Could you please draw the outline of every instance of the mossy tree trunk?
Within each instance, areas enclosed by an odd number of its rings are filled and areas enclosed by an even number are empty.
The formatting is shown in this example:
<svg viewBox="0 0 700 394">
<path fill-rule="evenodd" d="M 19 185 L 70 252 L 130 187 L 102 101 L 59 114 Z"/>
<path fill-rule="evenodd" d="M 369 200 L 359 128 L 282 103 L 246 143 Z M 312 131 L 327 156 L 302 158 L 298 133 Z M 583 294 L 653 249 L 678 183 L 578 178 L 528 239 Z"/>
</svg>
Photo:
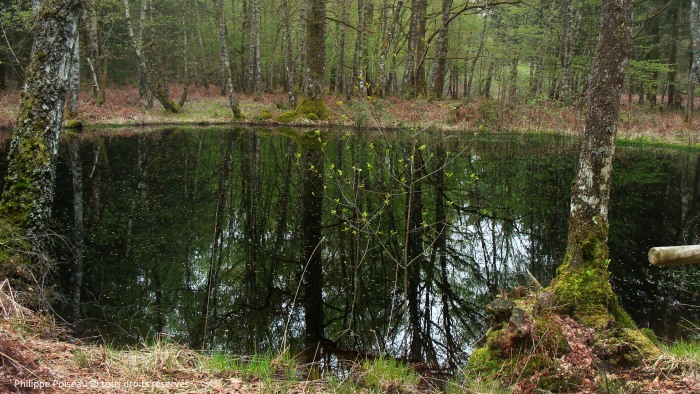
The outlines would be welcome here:
<svg viewBox="0 0 700 394">
<path fill-rule="evenodd" d="M 0 215 L 12 225 L 26 231 L 34 248 L 41 250 L 43 246 L 41 241 L 51 214 L 56 174 L 55 168 L 70 72 L 71 60 L 77 34 L 77 23 L 83 2 L 79 0 L 54 0 L 44 2 L 38 12 L 31 60 L 26 72 L 26 82 L 21 95 L 19 114 L 14 129 L 8 160 L 8 170 L 0 206 Z"/>
<path fill-rule="evenodd" d="M 329 113 L 328 109 L 323 100 L 325 88 L 325 64 L 326 22 L 325 24 L 326 12 L 326 0 L 307 0 L 306 25 L 306 40 L 305 55 L 306 67 L 304 93 L 302 99 L 298 105 L 297 111 L 308 117 L 314 117 L 318 119 L 323 119 L 327 117 Z"/>
<path fill-rule="evenodd" d="M 569 230 L 565 258 L 552 285 L 559 302 L 567 305 L 572 315 L 588 325 L 595 326 L 608 323 L 612 318 L 622 323 L 628 320 L 620 309 L 608 279 L 608 210 L 613 158 L 615 151 L 616 129 L 620 106 L 620 96 L 625 72 L 632 46 L 631 25 L 632 0 L 608 0 L 603 2 L 599 41 L 589 80 L 589 92 L 583 143 L 581 149 L 578 169 L 572 190 Z"/>
</svg>

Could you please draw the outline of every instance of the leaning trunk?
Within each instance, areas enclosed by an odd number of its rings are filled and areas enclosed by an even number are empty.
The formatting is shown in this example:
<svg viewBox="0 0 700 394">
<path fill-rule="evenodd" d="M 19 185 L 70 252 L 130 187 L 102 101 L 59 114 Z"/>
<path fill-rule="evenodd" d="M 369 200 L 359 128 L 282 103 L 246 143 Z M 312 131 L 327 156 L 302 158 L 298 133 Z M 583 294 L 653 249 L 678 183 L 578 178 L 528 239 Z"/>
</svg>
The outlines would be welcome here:
<svg viewBox="0 0 700 394">
<path fill-rule="evenodd" d="M 10 224 L 26 230 L 34 247 L 43 248 L 39 237 L 45 233 L 51 214 L 55 183 L 55 168 L 70 69 L 70 63 L 77 34 L 76 30 L 82 4 L 80 0 L 47 1 L 41 8 L 37 18 L 31 62 L 26 71 L 27 78 L 21 97 L 19 113 L 14 130 L 8 158 L 8 167 L 6 181 L 0 205 L 2 216 Z"/>
</svg>

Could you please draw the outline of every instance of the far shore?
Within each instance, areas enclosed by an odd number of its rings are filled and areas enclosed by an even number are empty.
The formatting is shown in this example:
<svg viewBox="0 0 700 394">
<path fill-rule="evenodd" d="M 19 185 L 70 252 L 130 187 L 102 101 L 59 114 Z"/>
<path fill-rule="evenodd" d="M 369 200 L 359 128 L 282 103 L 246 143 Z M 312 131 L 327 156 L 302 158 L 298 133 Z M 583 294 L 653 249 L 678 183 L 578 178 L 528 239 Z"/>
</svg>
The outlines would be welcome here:
<svg viewBox="0 0 700 394">
<path fill-rule="evenodd" d="M 317 121 L 301 119 L 291 123 L 280 122 L 277 118 L 291 109 L 286 94 L 237 95 L 245 120 L 235 120 L 228 106 L 228 101 L 214 85 L 207 88 L 192 86 L 181 114 L 166 113 L 156 100 L 151 109 L 145 109 L 139 100 L 137 90 L 132 87 L 107 89 L 105 105 L 97 106 L 88 89 L 81 92 L 77 121 L 86 129 L 93 129 L 132 126 L 204 126 L 231 125 L 273 127 L 280 126 L 334 127 L 363 128 L 379 130 L 394 129 L 437 129 L 449 132 L 502 132 L 541 133 L 577 136 L 583 132 L 584 112 L 581 106 L 566 106 L 546 101 L 535 103 L 507 102 L 485 99 L 464 103 L 460 100 L 444 99 L 429 100 L 424 98 L 404 99 L 394 97 L 347 100 L 335 95 L 328 95 L 325 100 L 332 114 L 328 119 Z M 618 127 L 618 140 L 622 143 L 657 145 L 670 145 L 682 147 L 700 148 L 700 112 L 689 121 L 683 111 L 671 111 L 662 106 L 630 104 L 624 96 Z M 19 101 L 19 91 L 5 91 L 0 93 L 0 135 L 7 137 L 15 122 Z M 182 87 L 173 86 L 170 91 L 173 98 L 179 99 Z"/>
</svg>

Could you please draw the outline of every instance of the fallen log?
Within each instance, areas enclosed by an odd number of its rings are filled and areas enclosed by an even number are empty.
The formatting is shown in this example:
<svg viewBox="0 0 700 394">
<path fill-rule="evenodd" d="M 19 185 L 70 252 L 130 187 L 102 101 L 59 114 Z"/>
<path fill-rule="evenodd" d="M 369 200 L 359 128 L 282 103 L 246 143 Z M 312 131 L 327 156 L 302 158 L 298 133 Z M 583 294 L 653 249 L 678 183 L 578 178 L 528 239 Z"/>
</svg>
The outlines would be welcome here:
<svg viewBox="0 0 700 394">
<path fill-rule="evenodd" d="M 648 255 L 649 262 L 653 265 L 664 266 L 674 266 L 681 265 L 700 264 L 700 245 L 688 245 L 685 246 L 654 247 L 649 250 Z"/>
</svg>

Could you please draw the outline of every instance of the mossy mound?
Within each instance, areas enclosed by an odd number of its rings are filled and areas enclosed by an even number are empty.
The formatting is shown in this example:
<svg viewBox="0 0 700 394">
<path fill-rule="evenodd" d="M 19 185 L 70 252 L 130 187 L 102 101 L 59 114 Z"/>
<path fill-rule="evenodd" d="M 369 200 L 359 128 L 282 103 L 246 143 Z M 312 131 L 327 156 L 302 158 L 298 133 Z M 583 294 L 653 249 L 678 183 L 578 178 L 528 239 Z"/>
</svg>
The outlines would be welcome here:
<svg viewBox="0 0 700 394">
<path fill-rule="evenodd" d="M 324 120 L 330 117 L 331 113 L 329 109 L 322 98 L 317 99 L 313 99 L 303 96 L 297 107 L 293 110 L 288 111 L 280 115 L 277 119 L 278 121 L 286 123 L 291 123 L 301 119 L 306 119 L 314 121 Z"/>
<path fill-rule="evenodd" d="M 492 326 L 486 335 L 483 346 L 474 350 L 468 363 L 468 373 L 471 377 L 489 381 L 497 380 L 519 392 L 530 392 L 535 389 L 546 390 L 552 392 L 596 392 L 602 383 L 597 371 L 604 365 L 613 368 L 626 368 L 640 365 L 644 360 L 658 357 L 661 351 L 637 328 L 624 327 L 608 312 L 593 310 L 599 317 L 585 322 L 595 324 L 591 326 L 565 312 L 569 309 L 553 301 L 553 290 L 546 289 L 519 299 L 497 299 L 487 308 L 493 317 Z M 598 325 L 603 316 L 607 316 L 605 328 Z"/>
</svg>

